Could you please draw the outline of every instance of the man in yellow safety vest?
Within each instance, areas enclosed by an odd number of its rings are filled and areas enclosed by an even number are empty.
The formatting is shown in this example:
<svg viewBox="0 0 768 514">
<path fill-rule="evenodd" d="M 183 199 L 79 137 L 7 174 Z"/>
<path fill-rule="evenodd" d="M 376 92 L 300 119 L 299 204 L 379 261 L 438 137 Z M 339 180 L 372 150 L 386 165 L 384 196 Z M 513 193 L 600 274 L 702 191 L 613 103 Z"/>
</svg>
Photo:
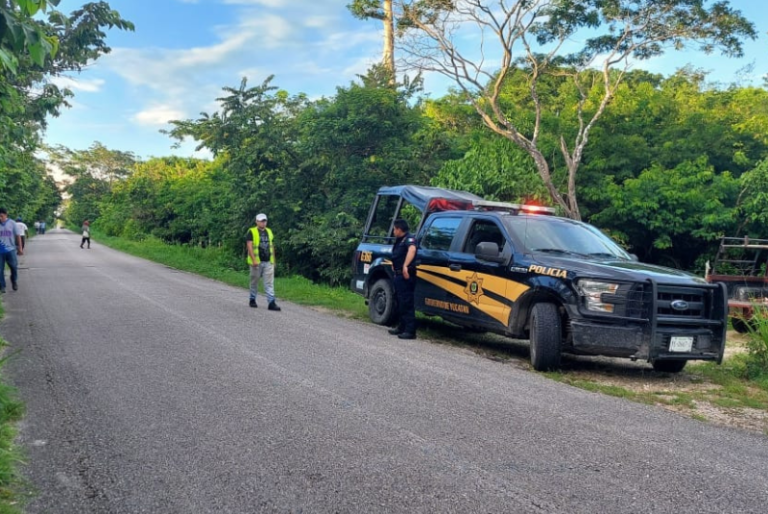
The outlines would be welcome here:
<svg viewBox="0 0 768 514">
<path fill-rule="evenodd" d="M 261 212 L 255 218 L 256 226 L 249 229 L 246 236 L 247 260 L 250 267 L 250 290 L 249 305 L 253 308 L 257 307 L 256 300 L 257 296 L 259 279 L 263 279 L 264 289 L 268 304 L 268 310 L 275 311 L 281 311 L 280 307 L 276 304 L 274 290 L 274 269 L 275 257 L 272 231 L 267 226 L 267 215 Z"/>
</svg>

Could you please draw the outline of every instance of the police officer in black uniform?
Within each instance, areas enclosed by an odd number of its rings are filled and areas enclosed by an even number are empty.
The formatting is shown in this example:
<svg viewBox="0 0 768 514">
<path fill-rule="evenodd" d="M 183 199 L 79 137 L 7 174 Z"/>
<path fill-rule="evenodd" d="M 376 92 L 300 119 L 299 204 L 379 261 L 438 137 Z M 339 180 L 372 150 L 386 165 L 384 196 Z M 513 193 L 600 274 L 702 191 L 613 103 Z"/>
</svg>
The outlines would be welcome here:
<svg viewBox="0 0 768 514">
<path fill-rule="evenodd" d="M 416 339 L 416 325 L 414 297 L 416 279 L 416 272 L 415 259 L 417 251 L 415 236 L 410 235 L 408 223 L 403 219 L 397 219 L 394 223 L 394 228 L 393 232 L 396 238 L 392 251 L 392 262 L 394 274 L 394 287 L 398 303 L 399 319 L 398 327 L 388 330 L 390 334 L 396 335 L 401 339 Z"/>
</svg>

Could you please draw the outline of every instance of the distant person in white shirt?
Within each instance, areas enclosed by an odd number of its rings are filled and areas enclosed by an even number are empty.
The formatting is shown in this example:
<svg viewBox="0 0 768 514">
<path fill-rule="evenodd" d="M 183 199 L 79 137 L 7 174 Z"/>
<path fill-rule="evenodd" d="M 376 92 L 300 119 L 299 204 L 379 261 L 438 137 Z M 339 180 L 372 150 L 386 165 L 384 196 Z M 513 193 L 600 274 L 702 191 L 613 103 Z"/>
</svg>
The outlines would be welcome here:
<svg viewBox="0 0 768 514">
<path fill-rule="evenodd" d="M 87 248 L 90 249 L 90 225 L 89 220 L 84 220 L 82 227 L 82 239 L 80 247 L 82 249 L 87 242 Z"/>
<path fill-rule="evenodd" d="M 18 290 L 18 260 L 17 255 L 23 255 L 23 251 L 21 248 L 21 233 L 13 220 L 8 218 L 7 208 L 0 207 L 0 293 L 6 293 L 5 269 L 6 263 L 11 271 L 10 278 L 13 291 Z"/>
<path fill-rule="evenodd" d="M 21 246 L 22 252 L 25 248 L 25 244 L 28 233 L 28 227 L 23 221 L 22 217 L 17 217 L 16 222 L 17 227 L 21 234 Z"/>
</svg>

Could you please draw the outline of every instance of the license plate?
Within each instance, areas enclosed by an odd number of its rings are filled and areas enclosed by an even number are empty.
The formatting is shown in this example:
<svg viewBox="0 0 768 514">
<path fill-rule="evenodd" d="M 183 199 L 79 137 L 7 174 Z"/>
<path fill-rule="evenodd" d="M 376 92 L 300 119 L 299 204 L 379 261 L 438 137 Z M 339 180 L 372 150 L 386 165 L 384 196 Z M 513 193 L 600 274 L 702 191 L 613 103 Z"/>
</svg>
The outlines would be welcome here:
<svg viewBox="0 0 768 514">
<path fill-rule="evenodd" d="M 692 350 L 694 339 L 694 337 L 690 336 L 672 336 L 670 341 L 669 350 L 672 352 L 689 352 Z"/>
</svg>

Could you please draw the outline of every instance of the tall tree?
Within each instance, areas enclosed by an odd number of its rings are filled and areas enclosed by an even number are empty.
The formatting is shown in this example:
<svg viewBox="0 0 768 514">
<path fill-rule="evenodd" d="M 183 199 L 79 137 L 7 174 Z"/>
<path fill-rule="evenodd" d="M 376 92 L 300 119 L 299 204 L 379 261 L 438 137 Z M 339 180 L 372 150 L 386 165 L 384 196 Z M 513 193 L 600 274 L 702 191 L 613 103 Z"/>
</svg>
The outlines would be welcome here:
<svg viewBox="0 0 768 514">
<path fill-rule="evenodd" d="M 393 0 L 393 6 L 400 14 L 397 25 L 403 29 L 402 49 L 406 66 L 442 74 L 453 80 L 488 127 L 497 134 L 512 141 L 531 156 L 552 200 L 572 218 L 581 219 L 576 187 L 577 174 L 591 131 L 610 103 L 632 63 L 661 55 L 669 48 L 682 49 L 693 43 L 706 53 L 719 49 L 727 56 L 742 55 L 742 38 L 756 38 L 755 27 L 726 1 L 717 1 L 707 7 L 704 0 L 417 0 Z M 554 128 L 566 174 L 564 187 L 553 179 L 553 160 L 540 149 L 545 104 L 549 99 L 542 89 L 551 74 L 568 79 L 576 94 L 572 101 L 562 106 L 563 112 L 573 116 L 576 123 Z M 523 118 L 504 109 L 501 99 L 509 75 L 521 70 L 526 74 L 531 115 Z M 584 45 L 574 51 L 569 51 L 579 31 L 583 31 Z M 498 66 L 489 66 L 489 60 L 498 61 Z"/>
<path fill-rule="evenodd" d="M 86 150 L 72 150 L 61 146 L 48 149 L 48 160 L 71 178 L 72 182 L 65 187 L 71 198 L 65 216 L 73 223 L 79 223 L 84 219 L 96 220 L 101 212 L 100 203 L 108 197 L 115 182 L 129 176 L 137 159 L 132 153 L 108 149 L 98 141 Z"/>
<path fill-rule="evenodd" d="M 113 27 L 132 31 L 133 25 L 124 19 L 105 2 L 91 2 L 67 15 L 52 8 L 59 4 L 59 0 L 0 0 L 0 173 L 4 189 L 10 184 L 16 186 L 2 192 L 8 206 L 14 208 L 16 213 L 39 219 L 50 219 L 61 198 L 53 181 L 47 176 L 45 167 L 36 156 L 49 116 L 57 116 L 73 93 L 66 88 L 61 89 L 50 81 L 50 77 L 73 71 L 80 71 L 84 66 L 110 50 L 105 41 L 105 29 Z"/>
<path fill-rule="evenodd" d="M 354 0 L 347 6 L 353 15 L 361 19 L 377 19 L 382 21 L 383 25 L 383 47 L 382 64 L 389 72 L 391 76 L 390 84 L 394 84 L 396 71 L 395 56 L 395 20 L 393 8 L 393 0 Z"/>
<path fill-rule="evenodd" d="M 242 80 L 239 87 L 224 87 L 226 95 L 217 99 L 221 108 L 212 114 L 202 113 L 198 119 L 172 120 L 173 129 L 168 132 L 170 136 L 180 141 L 189 136 L 198 141 L 198 149 L 207 148 L 216 156 L 221 158 L 227 172 L 229 185 L 234 193 L 232 203 L 227 210 L 226 226 L 238 232 L 231 234 L 232 241 L 242 242 L 242 233 L 252 221 L 255 214 L 279 197 L 276 187 L 285 184 L 282 176 L 285 170 L 297 166 L 296 143 L 297 139 L 295 117 L 309 102 L 304 94 L 292 96 L 270 84 L 274 77 L 270 76 L 260 85 L 249 87 L 246 78 Z M 270 227 L 281 229 L 282 220 L 291 216 L 291 206 L 286 206 L 285 217 L 271 216 Z"/>
</svg>

